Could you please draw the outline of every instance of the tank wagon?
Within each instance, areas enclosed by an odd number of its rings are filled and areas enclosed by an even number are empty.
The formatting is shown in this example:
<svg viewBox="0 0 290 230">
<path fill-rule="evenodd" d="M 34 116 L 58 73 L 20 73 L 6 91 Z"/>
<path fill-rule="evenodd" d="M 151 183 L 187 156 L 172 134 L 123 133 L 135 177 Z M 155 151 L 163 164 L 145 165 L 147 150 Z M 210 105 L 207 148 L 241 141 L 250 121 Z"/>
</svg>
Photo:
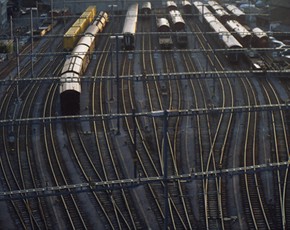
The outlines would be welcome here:
<svg viewBox="0 0 290 230">
<path fill-rule="evenodd" d="M 237 21 L 235 20 L 229 20 L 226 22 L 226 26 L 229 30 L 234 36 L 243 46 L 244 47 L 250 47 L 252 38 L 252 34 L 242 25 Z"/>
<path fill-rule="evenodd" d="M 187 37 L 185 25 L 185 22 L 181 14 L 178 10 L 173 10 L 169 12 L 169 16 L 171 21 L 171 27 L 173 32 L 175 32 L 176 41 L 178 46 L 181 47 L 181 48 L 186 46 L 187 44 Z"/>
<path fill-rule="evenodd" d="M 246 14 L 240 9 L 236 6 L 232 4 L 227 4 L 226 3 L 225 8 L 231 15 L 231 18 L 237 21 L 242 24 L 245 24 L 246 22 Z"/>
<path fill-rule="evenodd" d="M 137 24 L 138 16 L 138 5 L 137 3 L 130 5 L 127 11 L 125 20 L 122 32 L 123 37 L 122 40 L 122 44 L 124 49 L 127 50 L 133 50 L 135 47 L 135 36 Z"/>
<path fill-rule="evenodd" d="M 98 40 L 98 35 L 103 29 L 108 21 L 108 14 L 105 12 L 100 12 L 99 15 L 93 23 L 87 29 L 84 34 L 77 43 L 70 56 L 66 59 L 63 67 L 61 72 L 60 83 L 60 99 L 62 114 L 65 115 L 75 115 L 79 114 L 80 107 L 81 82 L 80 78 L 85 72 L 91 58 L 91 54 L 92 54 L 94 50 Z"/>
<path fill-rule="evenodd" d="M 140 15 L 146 18 L 151 15 L 152 9 L 152 7 L 151 2 L 144 2 L 141 7 L 140 13 L 142 14 Z"/>
<path fill-rule="evenodd" d="M 178 10 L 177 5 L 174 1 L 167 1 L 166 4 L 168 12 L 172 11 L 173 10 Z"/>
<path fill-rule="evenodd" d="M 173 45 L 173 43 L 171 35 L 171 31 L 169 21 L 165 18 L 156 18 L 157 29 L 158 35 L 158 41 L 161 49 L 171 49 Z"/>
<path fill-rule="evenodd" d="M 186 14 L 192 14 L 192 4 L 188 1 L 187 0 L 183 0 L 182 3 L 183 12 Z"/>
<path fill-rule="evenodd" d="M 238 50 L 243 48 L 242 44 L 234 37 L 218 19 L 211 13 L 209 11 L 205 5 L 202 4 L 204 3 L 198 2 L 194 2 L 194 9 L 197 13 L 198 15 L 202 15 L 202 17 L 198 17 L 202 20 L 200 22 L 203 24 L 207 31 L 211 31 L 214 32 L 214 40 L 218 42 L 221 48 L 224 49 L 224 53 L 228 60 L 233 63 L 237 63 L 239 61 L 241 54 L 242 51 Z M 211 36 L 212 39 L 212 33 L 210 36 Z"/>
<path fill-rule="evenodd" d="M 214 1 L 208 1 L 208 4 L 212 10 L 212 11 L 214 15 L 220 22 L 224 23 L 228 20 L 230 19 L 230 15 L 218 2 Z"/>
<path fill-rule="evenodd" d="M 82 14 L 73 24 L 67 31 L 64 35 L 63 40 L 63 46 L 64 50 L 68 51 L 72 50 L 75 46 L 77 42 L 80 37 L 80 35 L 84 33 L 84 32 L 88 26 L 94 19 L 96 15 L 96 7 L 94 6 L 89 6 Z"/>
<path fill-rule="evenodd" d="M 253 37 L 252 46 L 256 48 L 268 48 L 269 46 L 269 38 L 266 32 L 265 32 L 260 28 L 256 27 L 252 29 Z"/>
</svg>

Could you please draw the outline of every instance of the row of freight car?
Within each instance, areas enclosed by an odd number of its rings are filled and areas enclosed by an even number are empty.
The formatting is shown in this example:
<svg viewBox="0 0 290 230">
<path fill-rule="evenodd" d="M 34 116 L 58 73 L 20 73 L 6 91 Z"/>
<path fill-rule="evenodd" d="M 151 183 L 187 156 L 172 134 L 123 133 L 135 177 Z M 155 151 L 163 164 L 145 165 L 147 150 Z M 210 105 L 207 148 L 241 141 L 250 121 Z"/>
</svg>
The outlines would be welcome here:
<svg viewBox="0 0 290 230">
<path fill-rule="evenodd" d="M 236 6 L 229 4 L 225 5 L 226 9 L 215 1 L 208 1 L 207 4 L 197 1 L 193 2 L 193 4 L 187 1 L 182 1 L 182 8 L 185 15 L 194 16 L 201 24 L 204 31 L 208 33 L 213 40 L 217 41 L 220 49 L 224 49 L 224 55 L 231 61 L 229 62 L 237 63 L 241 57 L 248 54 L 243 52 L 243 48 L 254 48 L 261 49 L 269 47 L 269 40 L 267 35 L 263 30 L 258 27 L 251 29 L 245 24 L 245 14 Z M 180 13 L 177 14 L 178 10 L 177 4 L 173 1 L 167 1 L 167 10 L 169 14 L 170 23 L 166 18 L 157 18 L 157 32 L 159 32 L 159 43 L 161 48 L 171 48 L 172 46 L 171 32 L 179 32 L 176 37 L 183 37 L 183 45 L 185 46 L 187 41 L 186 36 L 185 24 Z"/>
<path fill-rule="evenodd" d="M 227 21 L 225 20 L 233 19 L 238 21 L 241 23 L 245 23 L 246 19 L 246 14 L 235 5 L 233 4 L 225 4 L 225 9 L 223 9 L 219 3 L 215 1 L 207 1 L 207 5 L 208 5 L 213 8 L 215 12 L 215 16 L 222 22 Z M 181 1 L 181 7 L 185 15 L 192 15 L 193 13 L 193 6 L 191 2 L 186 0 L 182 0 L 184 1 Z M 171 0 L 166 2 L 166 4 L 168 12 L 172 10 L 178 10 L 178 6 L 177 5 L 174 1 Z"/>
<path fill-rule="evenodd" d="M 186 24 L 179 10 L 170 10 L 168 14 L 169 15 L 170 23 L 166 17 L 156 18 L 157 32 L 159 33 L 158 40 L 159 44 L 162 49 L 168 49 L 172 48 L 173 44 L 173 40 L 171 35 L 172 33 L 170 32 L 173 32 L 175 40 L 176 40 L 177 46 L 181 48 L 185 48 L 187 44 Z"/>
<path fill-rule="evenodd" d="M 108 14 L 105 12 L 100 12 L 98 16 L 84 32 L 82 37 L 78 30 L 73 30 L 76 32 L 69 36 L 65 36 L 66 46 L 67 51 L 72 49 L 71 55 L 67 58 L 61 71 L 60 90 L 60 98 L 62 114 L 65 115 L 75 115 L 79 114 L 80 108 L 81 81 L 81 77 L 85 72 L 95 48 L 98 43 L 99 34 L 103 31 L 108 21 Z M 135 43 L 135 36 L 138 14 L 138 4 L 134 3 L 128 8 L 122 31 L 122 45 L 126 50 L 134 49 Z M 85 12 L 93 10 L 92 14 L 96 13 L 95 7 L 89 7 Z M 79 20 L 83 19 L 84 15 L 83 13 Z M 87 27 L 83 26 L 84 30 Z M 86 18 L 84 19 L 91 20 Z"/>
<path fill-rule="evenodd" d="M 83 33 L 76 45 L 74 45 L 73 49 L 69 57 L 66 58 L 64 65 L 61 72 L 60 87 L 60 96 L 62 115 L 71 115 L 78 114 L 80 109 L 81 77 L 84 74 L 91 59 L 96 46 L 98 43 L 99 34 L 103 31 L 108 21 L 108 13 L 101 11 L 88 27 Z M 92 7 L 87 8 L 92 10 Z"/>
<path fill-rule="evenodd" d="M 81 34 L 83 34 L 87 27 L 91 24 L 94 19 L 96 15 L 96 6 L 89 6 L 73 24 L 67 31 L 64 35 L 63 40 L 63 46 L 64 50 L 70 51 L 71 50 L 74 48 Z"/>
</svg>

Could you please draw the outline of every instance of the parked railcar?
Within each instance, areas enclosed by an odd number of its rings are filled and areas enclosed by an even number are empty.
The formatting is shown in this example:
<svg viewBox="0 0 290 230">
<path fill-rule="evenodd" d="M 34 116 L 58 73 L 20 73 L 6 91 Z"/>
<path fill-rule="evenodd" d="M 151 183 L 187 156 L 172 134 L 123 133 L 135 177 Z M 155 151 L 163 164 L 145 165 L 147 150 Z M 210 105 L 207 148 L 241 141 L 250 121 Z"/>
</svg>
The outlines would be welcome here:
<svg viewBox="0 0 290 230">
<path fill-rule="evenodd" d="M 226 4 L 225 7 L 228 12 L 232 15 L 232 19 L 236 20 L 237 21 L 242 24 L 245 24 L 246 22 L 246 14 L 240 9 L 236 6 L 232 4 Z"/>
<path fill-rule="evenodd" d="M 178 10 L 171 10 L 169 13 L 170 21 L 171 19 L 172 29 L 174 31 L 180 31 L 185 29 L 185 22 L 181 14 Z"/>
<path fill-rule="evenodd" d="M 243 46 L 244 47 L 250 47 L 252 38 L 252 34 L 242 25 L 237 21 L 235 20 L 229 20 L 226 22 L 226 26 L 229 30 L 234 36 Z"/>
<path fill-rule="evenodd" d="M 213 18 L 208 15 L 204 18 L 208 21 L 207 22 L 211 28 L 216 34 L 216 40 L 220 42 L 221 47 L 225 49 L 224 53 L 230 62 L 235 63 L 239 61 L 241 55 L 241 51 L 237 49 L 242 49 L 243 47 L 238 41 L 218 20 Z"/>
<path fill-rule="evenodd" d="M 172 11 L 173 10 L 178 10 L 177 5 L 174 1 L 167 1 L 166 4 L 168 12 Z"/>
<path fill-rule="evenodd" d="M 85 72 L 88 65 L 90 61 L 92 52 L 94 51 L 98 35 L 103 30 L 102 26 L 105 26 L 108 20 L 108 16 L 106 12 L 101 12 L 97 18 L 88 28 L 80 39 L 68 58 L 66 60 L 63 67 L 61 72 L 60 85 L 60 96 L 62 115 L 74 115 L 79 114 L 80 108 L 80 101 L 81 87 L 80 78 Z M 105 20 L 101 19 L 105 17 Z"/>
<path fill-rule="evenodd" d="M 189 1 L 185 0 L 183 0 L 182 3 L 183 12 L 186 14 L 189 14 L 189 17 L 192 13 L 192 5 Z"/>
<path fill-rule="evenodd" d="M 199 16 L 200 21 L 204 26 L 204 27 L 207 31 L 211 31 L 214 32 L 214 36 L 211 33 L 210 38 L 214 37 L 215 42 L 216 40 L 220 46 L 220 47 L 224 49 L 223 53 L 227 57 L 229 61 L 233 63 L 237 63 L 238 62 L 240 58 L 242 53 L 241 50 L 243 47 L 239 41 L 228 31 L 225 27 L 208 9 L 203 3 L 199 2 L 194 2 L 194 8 L 200 17 Z"/>
<path fill-rule="evenodd" d="M 141 7 L 140 14 L 141 12 L 141 17 L 142 15 L 145 19 L 146 18 L 151 15 L 152 9 L 151 2 L 144 2 Z"/>
<path fill-rule="evenodd" d="M 181 14 L 178 10 L 173 10 L 169 12 L 169 16 L 171 21 L 171 27 L 173 32 L 175 32 L 175 37 L 177 44 L 180 48 L 182 48 L 186 47 L 187 43 L 187 37 L 185 25 L 185 22 Z"/>
<path fill-rule="evenodd" d="M 123 37 L 122 42 L 123 48 L 127 50 L 133 50 L 135 47 L 135 36 L 137 24 L 138 16 L 138 3 L 135 3 L 130 6 L 127 11 L 125 20 L 122 32 Z"/>
<path fill-rule="evenodd" d="M 63 49 L 67 51 L 72 50 L 73 48 L 77 42 L 79 38 L 80 32 L 80 28 L 78 27 L 70 27 L 66 33 L 64 34 L 63 41 Z"/>
<path fill-rule="evenodd" d="M 100 12 L 97 17 L 94 23 L 94 24 L 98 26 L 100 30 L 101 33 L 102 31 L 105 27 L 108 22 L 109 21 L 107 12 L 103 11 L 100 11 Z"/>
<path fill-rule="evenodd" d="M 63 115 L 75 115 L 79 114 L 80 108 L 80 101 L 81 87 L 79 75 L 78 73 L 70 72 L 66 72 L 61 75 L 60 82 L 60 94 L 61 110 Z"/>
<path fill-rule="evenodd" d="M 177 46 L 180 48 L 186 48 L 186 47 L 188 43 L 187 32 L 185 28 L 181 30 L 176 32 L 176 38 Z"/>
<path fill-rule="evenodd" d="M 92 21 L 96 15 L 96 7 L 94 6 L 89 6 L 82 14 L 73 24 L 67 31 L 64 35 L 63 40 L 63 46 L 64 50 L 68 51 L 72 50 L 75 46 L 80 37 L 81 34 L 84 33 L 84 32 L 88 26 Z"/>
<path fill-rule="evenodd" d="M 205 4 L 199 1 L 195 1 L 194 3 L 193 1 L 193 11 L 195 16 L 198 17 L 200 22 L 202 23 L 204 19 L 204 15 L 208 14 L 212 15 L 211 11 L 209 10 Z"/>
<path fill-rule="evenodd" d="M 172 37 L 170 33 L 171 31 L 169 21 L 165 18 L 156 18 L 157 29 L 158 35 L 158 41 L 161 48 L 162 49 L 171 49 L 173 45 Z"/>
<path fill-rule="evenodd" d="M 252 46 L 256 48 L 268 48 L 269 46 L 269 38 L 266 32 L 265 32 L 261 29 L 262 28 L 256 27 L 252 29 L 253 35 L 253 39 Z"/>
<path fill-rule="evenodd" d="M 230 19 L 230 15 L 218 2 L 214 1 L 208 1 L 208 4 L 212 10 L 212 11 L 215 16 L 220 22 L 224 23 L 228 20 Z"/>
</svg>

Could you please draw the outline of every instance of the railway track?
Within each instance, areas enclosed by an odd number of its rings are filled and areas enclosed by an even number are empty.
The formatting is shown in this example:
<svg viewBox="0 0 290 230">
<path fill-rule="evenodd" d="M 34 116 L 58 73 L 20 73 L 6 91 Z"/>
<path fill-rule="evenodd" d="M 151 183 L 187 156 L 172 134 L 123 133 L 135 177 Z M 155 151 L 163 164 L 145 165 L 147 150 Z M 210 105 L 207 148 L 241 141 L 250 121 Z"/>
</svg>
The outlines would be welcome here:
<svg viewBox="0 0 290 230">
<path fill-rule="evenodd" d="M 35 158 L 31 149 L 31 141 L 29 138 L 32 131 L 31 127 L 27 124 L 23 126 L 14 126 L 12 123 L 12 127 L 8 127 L 8 129 L 3 129 L 3 140 L 6 156 L 6 163 L 3 164 L 3 168 L 9 166 L 10 169 L 3 170 L 9 190 L 18 189 L 34 188 L 41 186 L 40 178 L 38 177 L 38 173 L 34 165 L 36 165 Z M 32 113 L 33 104 L 35 101 L 36 95 L 40 87 L 40 85 L 36 82 L 25 85 L 18 85 L 18 83 L 10 85 L 7 89 L 5 100 L 2 101 L 2 106 L 4 113 L 2 114 L 4 118 L 12 115 L 13 119 L 30 117 Z M 17 216 L 16 218 L 19 222 L 25 228 L 29 226 L 41 228 L 48 228 L 52 225 L 48 220 L 50 215 L 45 211 L 47 208 L 47 204 L 44 199 L 39 198 L 35 200 L 28 200 L 11 202 Z M 44 52 L 48 47 L 48 43 L 44 43 L 40 52 Z M 21 71 L 24 77 L 28 71 L 27 68 L 28 63 L 26 63 L 26 68 Z M 13 141 L 8 141 L 11 143 L 7 143 L 7 137 L 13 138 Z M 48 65 L 43 67 L 43 72 L 47 71 Z M 6 174 L 9 170 L 13 174 Z M 12 155 L 8 153 L 14 153 Z"/>
<path fill-rule="evenodd" d="M 226 59 L 215 53 L 211 46 L 213 42 L 203 35 L 202 31 L 193 23 L 188 23 L 188 29 L 197 33 L 194 38 L 195 44 L 189 44 L 189 50 L 172 55 L 173 51 L 158 51 L 151 34 L 153 23 L 149 20 L 143 20 L 136 46 L 141 52 L 115 51 L 115 56 L 119 52 L 120 76 L 133 76 L 140 68 L 142 75 L 136 82 L 130 78 L 119 78 L 120 88 L 116 89 L 116 80 L 107 76 L 113 76 L 114 51 L 109 36 L 100 39 L 103 48 L 96 52 L 96 57 L 83 82 L 83 91 L 88 91 L 82 99 L 81 114 L 105 115 L 117 113 L 117 96 L 120 103 L 120 113 L 133 115 L 128 117 L 120 118 L 121 124 L 119 128 L 117 119 L 98 119 L 80 123 L 76 121 L 60 123 L 26 124 L 13 127 L 14 136 L 11 135 L 11 127 L 1 127 L 2 137 L 1 142 L 4 152 L 0 162 L 1 174 L 6 181 L 5 190 L 12 190 L 50 186 L 58 186 L 95 181 L 110 181 L 136 177 L 165 177 L 164 181 L 129 189 L 104 187 L 104 191 L 92 191 L 85 194 L 71 194 L 48 198 L 26 199 L 10 202 L 18 226 L 22 228 L 37 228 L 50 229 L 54 223 L 76 229 L 104 228 L 139 229 L 144 227 L 163 228 L 165 223 L 175 229 L 230 229 L 234 227 L 242 229 L 287 229 L 289 225 L 289 180 L 288 171 L 258 172 L 251 174 L 246 174 L 246 167 L 267 162 L 281 162 L 289 160 L 289 128 L 287 111 L 271 111 L 238 113 L 210 113 L 184 117 L 174 116 L 167 117 L 162 113 L 168 109 L 172 111 L 195 108 L 234 107 L 241 105 L 251 105 L 274 104 L 281 103 L 280 85 L 274 80 L 260 79 L 242 75 L 207 76 L 203 79 L 192 77 L 190 79 L 170 80 L 168 76 L 179 72 L 192 73 L 205 70 L 220 71 L 234 67 L 230 65 L 225 66 Z M 16 81 L 6 88 L 0 110 L 2 119 L 58 116 L 58 105 L 57 84 L 45 85 L 36 82 L 23 86 Z M 227 177 L 205 177 L 201 180 L 166 182 L 166 176 L 195 172 L 205 172 L 237 167 L 245 167 L 244 174 Z M 159 111 L 161 115 L 154 117 L 134 117 L 133 113 Z M 192 46 L 197 46 L 208 52 L 191 53 Z M 20 76 L 28 76 L 30 62 Z M 44 76 L 50 71 L 43 67 Z M 59 69 L 52 74 L 57 77 Z M 60 59 L 55 62 L 61 63 Z"/>
</svg>

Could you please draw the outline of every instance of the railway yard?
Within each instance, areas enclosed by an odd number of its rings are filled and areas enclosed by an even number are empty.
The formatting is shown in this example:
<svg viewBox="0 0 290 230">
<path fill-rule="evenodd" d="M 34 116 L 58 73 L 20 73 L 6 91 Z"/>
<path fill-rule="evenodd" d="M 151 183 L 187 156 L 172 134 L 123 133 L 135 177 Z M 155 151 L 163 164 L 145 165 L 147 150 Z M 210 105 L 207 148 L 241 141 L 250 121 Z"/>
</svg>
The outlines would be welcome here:
<svg viewBox="0 0 290 230">
<path fill-rule="evenodd" d="M 81 16 L 72 15 L 54 22 L 45 35 L 34 35 L 30 41 L 21 47 L 16 44 L 17 50 L 11 59 L 0 63 L 0 129 L 0 226 L 14 229 L 290 229 L 290 177 L 288 173 L 290 161 L 290 111 L 289 107 L 290 91 L 290 59 L 279 54 L 280 50 L 272 47 L 270 35 L 259 28 L 249 25 L 229 11 L 222 15 L 214 11 L 214 1 L 194 2 L 183 5 L 168 1 L 166 6 L 155 8 L 153 4 L 132 4 L 122 11 L 99 9 L 97 5 L 88 7 Z"/>
</svg>

